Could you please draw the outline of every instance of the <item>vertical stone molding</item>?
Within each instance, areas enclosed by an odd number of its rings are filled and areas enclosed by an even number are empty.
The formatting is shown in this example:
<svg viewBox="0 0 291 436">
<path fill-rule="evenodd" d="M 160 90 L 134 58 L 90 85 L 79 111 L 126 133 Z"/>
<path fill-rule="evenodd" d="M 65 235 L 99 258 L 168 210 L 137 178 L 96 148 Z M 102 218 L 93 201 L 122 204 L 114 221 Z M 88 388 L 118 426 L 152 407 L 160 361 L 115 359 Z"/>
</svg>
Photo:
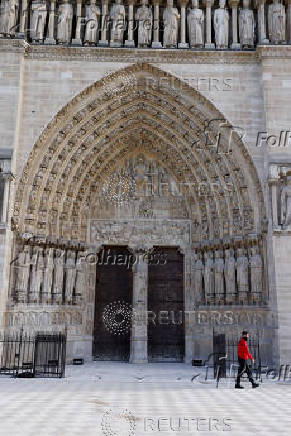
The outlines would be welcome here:
<svg viewBox="0 0 291 436">
<path fill-rule="evenodd" d="M 146 249 L 133 249 L 134 254 L 138 260 L 133 266 L 133 315 L 130 345 L 130 363 L 148 363 L 148 348 L 147 325 L 147 310 L 148 288 L 148 264 L 144 256 Z"/>
<path fill-rule="evenodd" d="M 237 11 L 239 3 L 239 0 L 230 0 L 229 3 L 229 4 L 232 9 L 232 41 L 231 48 L 235 50 L 239 50 L 240 49 L 240 45 L 238 42 L 238 20 Z"/>
<path fill-rule="evenodd" d="M 128 24 L 127 22 L 128 28 L 128 36 L 126 41 L 125 39 L 125 47 L 135 47 L 135 44 L 133 36 L 134 24 L 134 0 L 129 0 L 128 3 Z"/>
<path fill-rule="evenodd" d="M 204 0 L 204 4 L 206 8 L 206 35 L 205 48 L 208 49 L 214 49 L 215 47 L 214 43 L 212 43 L 211 26 L 211 7 L 213 6 L 214 2 L 214 0 Z"/>
<path fill-rule="evenodd" d="M 98 44 L 99 46 L 103 46 L 105 47 L 109 45 L 108 38 L 108 28 L 109 20 L 108 11 L 109 13 L 108 5 L 109 1 L 107 0 L 102 0 L 102 10 L 101 29 L 101 39 L 100 39 Z"/>
<path fill-rule="evenodd" d="M 56 0 L 50 0 L 49 20 L 48 27 L 48 32 L 47 37 L 44 42 L 44 44 L 49 44 L 53 45 L 57 43 L 56 42 L 54 31 L 55 25 L 56 3 Z"/>
<path fill-rule="evenodd" d="M 180 36 L 180 43 L 178 44 L 178 48 L 189 48 L 189 44 L 186 41 L 186 7 L 188 3 L 188 0 L 180 0 L 181 13 Z"/>
<path fill-rule="evenodd" d="M 258 14 L 257 18 L 258 22 L 258 40 L 259 44 L 268 44 L 269 42 L 266 32 L 266 27 L 265 10 L 265 6 L 266 0 L 257 0 L 257 6 Z"/>
<path fill-rule="evenodd" d="M 159 40 L 159 0 L 153 0 L 154 9 L 154 13 L 153 32 L 153 37 L 152 48 L 162 48 L 162 45 L 160 41 Z"/>
<path fill-rule="evenodd" d="M 76 38 L 72 39 L 72 44 L 81 46 L 82 44 L 81 35 L 82 17 L 82 0 L 77 0 L 77 9 L 76 24 L 76 28 L 75 37 Z"/>
</svg>

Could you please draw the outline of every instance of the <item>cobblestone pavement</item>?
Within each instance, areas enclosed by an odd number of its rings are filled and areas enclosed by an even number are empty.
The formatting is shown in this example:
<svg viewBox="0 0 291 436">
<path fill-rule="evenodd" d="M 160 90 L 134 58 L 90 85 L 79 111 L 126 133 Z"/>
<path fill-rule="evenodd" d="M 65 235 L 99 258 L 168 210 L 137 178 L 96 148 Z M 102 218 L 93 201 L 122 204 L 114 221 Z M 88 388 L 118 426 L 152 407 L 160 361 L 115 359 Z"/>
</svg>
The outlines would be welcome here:
<svg viewBox="0 0 291 436">
<path fill-rule="evenodd" d="M 77 367 L 67 366 L 66 379 L 14 379 L 0 376 L 0 436 L 75 436 L 86 436 L 203 435 L 215 435 L 224 434 L 226 430 L 230 436 L 262 435 L 267 436 L 289 436 L 291 425 L 291 383 L 264 380 L 258 389 L 252 389 L 250 383 L 244 382 L 245 390 L 236 390 L 232 381 L 222 381 L 216 389 L 216 384 L 210 380 L 191 380 L 197 369 L 187 365 L 166 364 L 133 365 L 118 363 L 95 363 Z"/>
</svg>

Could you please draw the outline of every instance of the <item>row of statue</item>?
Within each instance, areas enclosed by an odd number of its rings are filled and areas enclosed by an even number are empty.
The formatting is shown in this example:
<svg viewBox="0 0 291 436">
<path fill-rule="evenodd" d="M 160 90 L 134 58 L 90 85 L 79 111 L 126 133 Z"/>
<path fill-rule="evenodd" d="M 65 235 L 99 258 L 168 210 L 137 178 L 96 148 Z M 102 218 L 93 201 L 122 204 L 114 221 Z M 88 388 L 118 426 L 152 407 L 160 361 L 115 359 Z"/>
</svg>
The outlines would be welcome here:
<svg viewBox="0 0 291 436">
<path fill-rule="evenodd" d="M 15 295 L 17 303 L 49 304 L 62 305 L 60 304 L 76 305 L 80 305 L 85 285 L 85 270 L 84 263 L 80 261 L 81 252 L 76 252 L 72 250 L 65 250 L 49 248 L 45 249 L 38 246 L 33 246 L 25 245 L 23 251 L 21 251 L 13 263 L 13 269 L 15 273 Z"/>
<path fill-rule="evenodd" d="M 86 5 L 85 17 L 77 15 L 76 30 L 81 43 L 81 26 L 84 30 L 83 41 L 85 45 L 107 44 L 104 38 L 108 38 L 106 29 L 110 28 L 110 45 L 118 47 L 124 44 L 124 31 L 128 28 L 127 43 L 134 47 L 133 30 L 136 25 L 138 47 L 160 47 L 158 27 L 163 28 L 163 48 L 170 48 L 183 47 L 200 48 L 211 41 L 211 29 L 210 32 L 210 41 L 205 41 L 205 11 L 199 7 L 199 0 L 192 0 L 187 13 L 188 43 L 185 36 L 186 32 L 185 21 L 181 22 L 181 15 L 172 0 L 168 0 L 162 14 L 162 24 L 155 24 L 155 20 L 159 20 L 159 11 L 153 14 L 152 7 L 148 5 L 148 0 L 142 0 L 132 17 L 127 17 L 125 7 L 120 0 L 115 0 L 107 13 L 96 4 L 96 0 L 90 0 L 90 4 Z M 72 42 L 74 8 L 71 0 L 64 0 L 59 4 L 57 13 L 51 14 L 52 8 L 48 7 L 46 0 L 32 0 L 30 10 L 29 37 L 34 42 L 44 42 L 46 31 L 52 33 L 46 37 L 49 44 L 56 39 L 59 44 L 68 44 Z M 233 43 L 242 48 L 252 48 L 255 44 L 255 31 L 256 25 L 254 13 L 250 6 L 250 0 L 242 0 L 242 7 L 239 11 L 238 21 L 239 29 L 239 42 L 234 42 L 237 38 L 232 35 Z M 268 7 L 268 35 L 271 43 L 277 44 L 286 42 L 286 15 L 285 6 L 278 0 L 274 0 Z M 219 0 L 219 8 L 215 9 L 213 16 L 213 25 L 215 37 L 215 44 L 217 49 L 225 49 L 229 47 L 229 38 L 230 16 L 225 0 Z M 15 36 L 18 32 L 19 0 L 1 0 L 0 7 L 0 36 L 4 37 Z M 181 44 L 178 40 L 179 27 L 181 30 Z M 57 35 L 53 35 L 55 26 L 57 27 Z M 55 0 L 51 0 L 51 4 L 55 5 Z M 105 33 L 101 30 L 106 26 Z M 51 22 L 47 25 L 48 17 Z M 154 42 L 152 39 L 154 32 Z"/>
<path fill-rule="evenodd" d="M 263 298 L 263 261 L 258 246 L 252 246 L 248 253 L 244 248 L 235 249 L 231 248 L 223 250 L 207 251 L 203 253 L 199 252 L 195 253 L 195 261 L 193 267 L 193 279 L 197 304 L 259 304 Z"/>
</svg>

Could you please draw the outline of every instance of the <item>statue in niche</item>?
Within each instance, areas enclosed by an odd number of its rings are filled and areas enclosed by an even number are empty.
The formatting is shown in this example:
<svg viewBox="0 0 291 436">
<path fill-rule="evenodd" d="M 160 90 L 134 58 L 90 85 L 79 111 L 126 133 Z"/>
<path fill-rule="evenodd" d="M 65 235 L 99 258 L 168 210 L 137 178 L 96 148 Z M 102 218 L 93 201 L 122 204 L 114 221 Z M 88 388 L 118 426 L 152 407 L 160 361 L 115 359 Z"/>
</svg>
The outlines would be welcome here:
<svg viewBox="0 0 291 436">
<path fill-rule="evenodd" d="M 251 278 L 251 290 L 252 300 L 257 302 L 260 301 L 262 292 L 263 272 L 263 263 L 262 258 L 258 251 L 258 249 L 256 246 L 251 248 L 250 264 Z"/>
<path fill-rule="evenodd" d="M 60 249 L 57 249 L 54 261 L 54 277 L 53 298 L 53 303 L 58 305 L 62 304 L 63 298 L 63 287 L 64 265 L 64 251 Z"/>
<path fill-rule="evenodd" d="M 39 247 L 35 246 L 33 249 L 32 262 L 32 272 L 31 283 L 29 293 L 29 303 L 38 304 L 41 300 L 41 287 L 43 283 L 44 267 L 43 253 L 43 249 Z"/>
<path fill-rule="evenodd" d="M 235 302 L 235 265 L 234 250 L 231 248 L 225 250 L 225 262 L 224 271 L 226 290 L 226 304 L 233 303 Z"/>
<path fill-rule="evenodd" d="M 75 287 L 76 277 L 75 251 L 68 250 L 67 252 L 66 267 L 66 283 L 65 298 L 66 304 L 72 304 L 73 302 L 73 295 Z"/>
<path fill-rule="evenodd" d="M 204 13 L 202 9 L 199 9 L 199 0 L 192 0 L 192 8 L 188 12 L 187 20 L 188 24 L 188 30 L 190 47 L 202 47 L 204 44 Z"/>
<path fill-rule="evenodd" d="M 225 8 L 225 0 L 220 0 L 219 3 L 219 8 L 215 10 L 214 15 L 214 24 L 215 36 L 216 48 L 219 49 L 224 49 L 228 47 L 228 43 L 229 37 L 228 38 L 229 28 L 229 14 L 227 10 Z"/>
<path fill-rule="evenodd" d="M 282 189 L 281 194 L 281 221 L 282 227 L 283 229 L 287 229 L 291 227 L 291 176 L 288 176 L 285 184 Z"/>
<path fill-rule="evenodd" d="M 60 4 L 59 8 L 59 12 L 57 30 L 57 38 L 58 42 L 62 44 L 69 43 L 71 42 L 72 27 L 73 13 L 73 7 L 71 3 L 69 1 L 71 0 L 64 0 L 64 3 Z"/>
<path fill-rule="evenodd" d="M 31 6 L 30 30 L 30 35 L 33 41 L 40 41 L 42 42 L 44 38 L 44 31 L 46 22 L 47 14 L 47 4 L 45 0 L 33 0 Z"/>
<path fill-rule="evenodd" d="M 126 18 L 124 5 L 122 4 L 122 0 L 115 0 L 115 3 L 111 6 L 110 13 L 111 24 L 110 43 L 121 45 L 123 42 L 124 33 L 125 27 L 125 18 Z"/>
<path fill-rule="evenodd" d="M 85 266 L 84 253 L 80 252 L 79 251 L 77 255 L 76 268 L 76 278 L 75 297 L 75 301 L 76 305 L 80 305 L 82 301 L 82 296 L 85 290 Z"/>
<path fill-rule="evenodd" d="M 213 257 L 213 253 L 211 252 L 206 252 L 205 255 L 204 276 L 205 291 L 205 295 L 206 303 L 209 304 L 214 303 L 214 272 Z"/>
<path fill-rule="evenodd" d="M 201 253 L 198 252 L 196 255 L 196 259 L 194 267 L 194 278 L 195 294 L 195 298 L 199 303 L 203 303 L 205 301 L 205 297 L 203 293 L 203 280 L 202 282 L 203 274 L 203 263 L 201 257 Z"/>
<path fill-rule="evenodd" d="M 17 28 L 18 14 L 19 8 L 19 4 L 18 0 L 2 0 L 0 6 L 0 36 L 8 37 L 9 36 L 15 36 Z"/>
<path fill-rule="evenodd" d="M 52 248 L 47 248 L 45 252 L 45 269 L 44 276 L 43 297 L 43 301 L 41 301 L 45 304 L 50 304 L 52 299 L 53 274 L 54 266 L 54 249 Z"/>
<path fill-rule="evenodd" d="M 152 36 L 152 25 L 153 20 L 152 9 L 148 5 L 148 0 L 141 0 L 141 6 L 136 10 L 135 18 L 138 23 L 138 47 L 147 47 L 151 44 Z"/>
<path fill-rule="evenodd" d="M 101 14 L 100 8 L 96 4 L 96 0 L 91 0 L 89 6 L 87 6 L 86 11 L 86 24 L 84 42 L 85 45 L 94 45 L 97 43 L 98 39 L 99 25 L 99 21 Z"/>
<path fill-rule="evenodd" d="M 215 297 L 216 301 L 224 301 L 224 279 L 223 275 L 224 271 L 224 261 L 222 257 L 222 253 L 221 250 L 216 250 L 215 253 L 214 268 L 215 288 Z"/>
<path fill-rule="evenodd" d="M 27 303 L 28 283 L 29 283 L 30 267 L 31 262 L 30 259 L 30 245 L 25 245 L 24 249 L 19 255 L 17 260 L 16 269 L 16 291 L 17 299 L 18 303 Z"/>
<path fill-rule="evenodd" d="M 286 41 L 286 17 L 285 6 L 280 3 L 279 0 L 273 0 L 273 3 L 269 5 L 268 12 L 268 21 L 269 37 L 270 41 L 274 44 L 283 43 Z"/>
<path fill-rule="evenodd" d="M 163 21 L 164 25 L 163 40 L 163 48 L 176 48 L 177 46 L 178 31 L 179 23 L 180 16 L 177 8 L 173 7 L 173 0 L 167 0 L 167 5 L 163 12 Z"/>
<path fill-rule="evenodd" d="M 237 277 L 239 300 L 241 302 L 247 302 L 248 292 L 249 288 L 248 283 L 248 259 L 243 248 L 239 248 L 237 251 L 237 259 L 236 263 Z"/>
<path fill-rule="evenodd" d="M 249 8 L 249 0 L 243 0 L 243 9 L 240 10 L 239 17 L 239 33 L 240 43 L 242 48 L 252 48 L 254 45 L 254 29 L 255 25 L 254 16 L 253 10 Z"/>
</svg>

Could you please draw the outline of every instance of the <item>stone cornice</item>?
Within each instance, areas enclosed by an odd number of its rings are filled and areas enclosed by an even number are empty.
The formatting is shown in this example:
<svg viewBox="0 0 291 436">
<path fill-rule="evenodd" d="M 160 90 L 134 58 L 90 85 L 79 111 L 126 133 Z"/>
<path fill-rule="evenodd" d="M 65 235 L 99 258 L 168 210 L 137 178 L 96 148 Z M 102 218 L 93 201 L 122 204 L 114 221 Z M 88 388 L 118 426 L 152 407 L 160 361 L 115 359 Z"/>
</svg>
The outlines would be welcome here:
<svg viewBox="0 0 291 436">
<path fill-rule="evenodd" d="M 269 45 L 259 45 L 256 50 L 257 54 L 260 59 L 272 58 L 277 59 L 291 59 L 291 45 L 273 45 L 267 44 Z"/>
<path fill-rule="evenodd" d="M 0 52 L 21 53 L 28 59 L 47 60 L 74 61 L 78 60 L 82 61 L 103 62 L 125 62 L 134 63 L 139 61 L 153 63 L 171 63 L 198 64 L 202 63 L 211 64 L 243 64 L 258 63 L 258 54 L 254 51 L 233 51 L 229 50 L 225 51 L 206 50 L 174 49 L 141 49 L 88 47 L 33 45 L 31 44 L 24 48 L 23 40 L 18 40 L 0 39 Z"/>
</svg>

